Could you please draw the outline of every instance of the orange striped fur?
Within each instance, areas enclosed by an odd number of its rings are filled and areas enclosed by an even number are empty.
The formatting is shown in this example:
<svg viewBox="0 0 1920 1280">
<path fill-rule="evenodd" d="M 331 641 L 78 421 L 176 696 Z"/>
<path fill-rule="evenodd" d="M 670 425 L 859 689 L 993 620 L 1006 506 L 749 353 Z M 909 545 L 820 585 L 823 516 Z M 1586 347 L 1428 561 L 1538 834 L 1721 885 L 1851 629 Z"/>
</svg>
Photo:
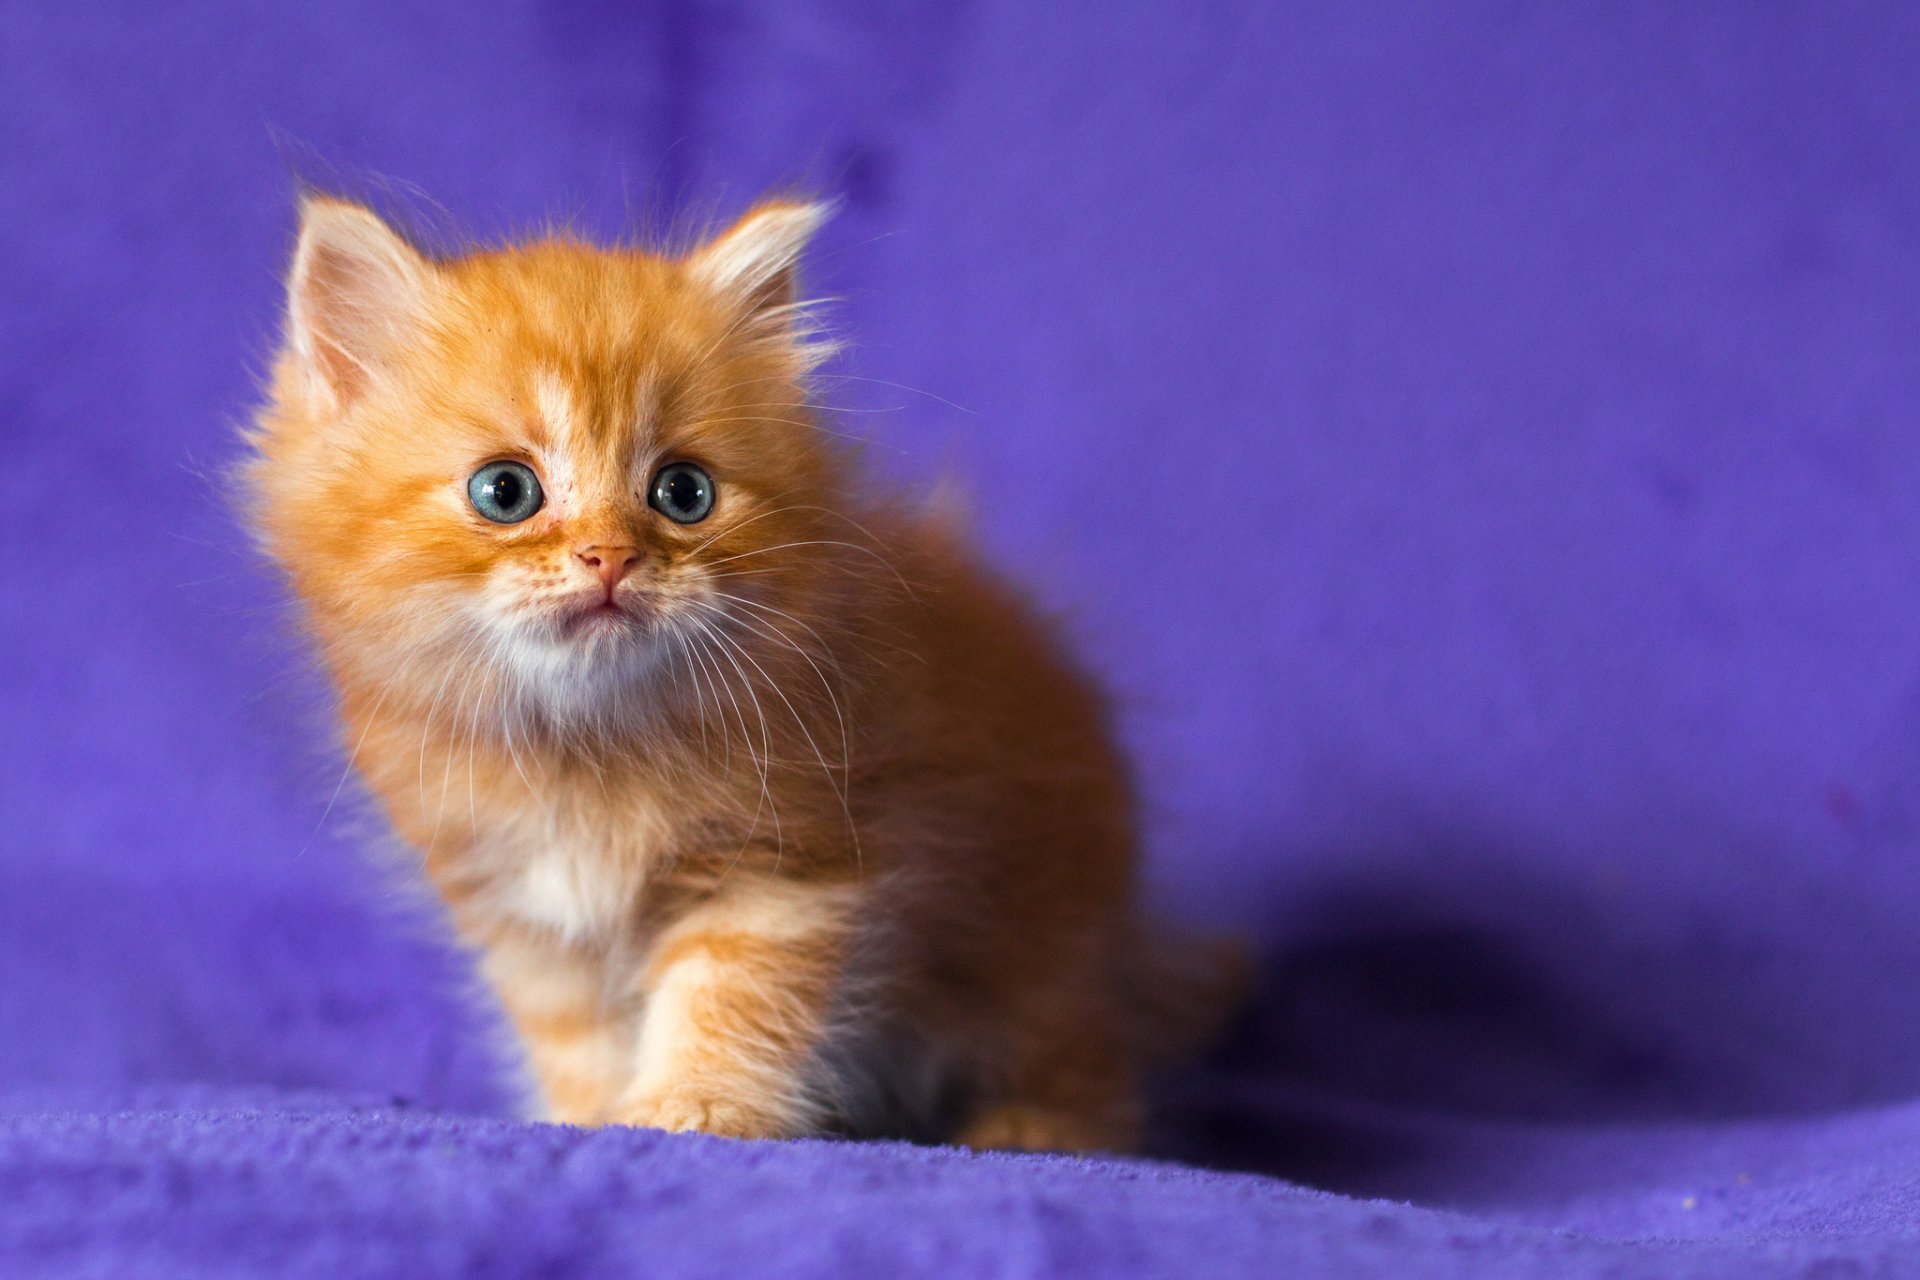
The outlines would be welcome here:
<svg viewBox="0 0 1920 1280">
<path fill-rule="evenodd" d="M 861 488 L 855 459 L 816 418 L 808 375 L 823 352 L 794 293 L 794 262 L 822 212 L 805 204 L 769 202 L 688 255 L 598 249 L 562 237 L 440 260 L 419 252 L 364 207 L 321 198 L 307 202 L 289 285 L 289 324 L 248 472 L 258 533 L 302 602 L 305 626 L 336 688 L 349 760 L 435 886 L 522 1043 L 541 1114 L 573 1124 L 623 1123 L 760 1138 L 839 1130 L 1028 1148 L 1122 1149 L 1135 1140 L 1139 1075 L 1210 991 L 1224 996 L 1227 966 L 1190 966 L 1183 996 L 1136 918 L 1133 799 L 1100 696 L 1033 613 L 935 522 Z M 484 466 L 511 464 L 536 478 L 544 505 L 516 523 L 483 517 L 468 482 Z M 648 495 L 668 463 L 693 463 L 711 479 L 712 512 L 681 524 Z"/>
</svg>

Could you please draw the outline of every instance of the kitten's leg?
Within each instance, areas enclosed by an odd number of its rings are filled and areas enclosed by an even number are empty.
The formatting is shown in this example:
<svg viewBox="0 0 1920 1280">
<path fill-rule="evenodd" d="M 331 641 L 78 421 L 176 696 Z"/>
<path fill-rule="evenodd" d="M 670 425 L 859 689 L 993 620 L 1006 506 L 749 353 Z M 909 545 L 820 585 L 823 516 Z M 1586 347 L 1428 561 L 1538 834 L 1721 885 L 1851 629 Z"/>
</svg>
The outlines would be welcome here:
<svg viewBox="0 0 1920 1280">
<path fill-rule="evenodd" d="M 562 1123 L 589 1125 L 604 1123 L 631 1076 L 628 1023 L 610 1005 L 605 974 L 597 956 L 530 931 L 506 928 L 490 932 L 480 966 L 520 1037 L 541 1096 L 543 1118 Z"/>
<path fill-rule="evenodd" d="M 681 918 L 660 937 L 639 980 L 646 999 L 632 1087 L 613 1114 L 618 1122 L 672 1130 L 692 1130 L 737 1137 L 793 1136 L 817 1130 L 822 1121 L 819 1099 L 809 1096 L 805 1075 L 841 981 L 851 923 L 851 891 L 844 886 L 818 886 L 763 879 L 731 884 Z"/>
<path fill-rule="evenodd" d="M 1141 1119 L 1137 1074 L 1121 1018 L 1112 1009 L 1079 1003 L 1069 991 L 1055 1005 L 1054 1013 L 1018 1027 L 1006 1061 L 992 1073 L 1000 1079 L 955 1136 L 959 1144 L 975 1148 L 1073 1152 L 1125 1152 L 1138 1142 Z M 1096 1000 L 1090 984 L 1079 988 L 1080 998 Z"/>
<path fill-rule="evenodd" d="M 1050 1099 L 1003 1101 L 984 1105 L 956 1136 L 957 1144 L 980 1150 L 1006 1150 L 1083 1153 L 1125 1153 L 1138 1143 L 1137 1102 L 1117 1096 L 1102 1099 L 1091 1108 L 1084 1097 L 1064 1104 Z"/>
</svg>

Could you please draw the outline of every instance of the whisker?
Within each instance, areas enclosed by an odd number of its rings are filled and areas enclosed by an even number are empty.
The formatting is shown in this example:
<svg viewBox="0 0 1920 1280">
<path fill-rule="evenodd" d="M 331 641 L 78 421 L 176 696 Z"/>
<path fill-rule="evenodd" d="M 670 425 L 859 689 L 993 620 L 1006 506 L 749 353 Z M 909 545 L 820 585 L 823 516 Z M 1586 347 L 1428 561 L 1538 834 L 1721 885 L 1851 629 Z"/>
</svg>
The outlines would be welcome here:
<svg viewBox="0 0 1920 1280">
<path fill-rule="evenodd" d="M 694 714 L 700 730 L 702 759 L 711 759 L 710 744 L 704 700 L 704 694 L 697 681 L 697 673 L 693 667 L 684 636 L 676 628 L 668 630 L 666 634 L 673 640 L 675 653 L 680 660 L 686 663 L 686 678 L 694 693 L 696 704 Z"/>
<path fill-rule="evenodd" d="M 477 637 L 470 637 L 461 647 L 454 661 L 449 663 L 422 720 L 420 744 L 418 754 L 418 803 L 423 814 L 427 807 L 426 797 L 425 768 L 427 748 L 434 718 L 447 685 L 458 665 L 477 648 Z M 430 840 L 429 853 L 433 846 Z"/>
<path fill-rule="evenodd" d="M 755 760 L 760 772 L 760 796 L 753 809 L 753 819 L 733 856 L 733 860 L 722 874 L 722 880 L 732 874 L 733 870 L 753 840 L 753 836 L 760 827 L 760 814 L 766 810 L 771 810 L 774 821 L 774 840 L 778 849 L 785 850 L 785 841 L 780 832 L 780 806 L 774 805 L 774 795 L 768 781 L 768 764 L 762 760 Z M 747 718 L 733 695 L 733 686 L 722 679 L 720 685 L 726 692 L 741 725 L 741 739 L 745 739 L 748 760 L 753 760 L 753 742 L 747 726 Z M 755 709 L 758 713 L 758 701 L 753 694 L 753 685 L 747 679 L 747 673 L 728 655 L 728 660 L 741 679 L 741 683 L 747 683 L 747 696 L 755 702 Z M 712 628 L 700 620 L 693 620 L 693 624 L 703 639 L 717 639 Z M 769 757 L 772 752 L 772 744 L 766 735 L 766 716 L 761 715 L 760 724 L 761 741 Z M 780 865 L 780 855 L 777 851 L 774 855 L 774 865 Z"/>
<path fill-rule="evenodd" d="M 704 417 L 702 423 L 712 425 L 739 422 L 766 422 L 794 426 L 809 431 L 862 444 L 870 443 L 867 437 L 832 429 L 812 417 L 804 419 L 794 419 L 763 416 L 730 416 L 726 417 Z"/>
<path fill-rule="evenodd" d="M 857 827 L 852 816 L 848 789 L 851 779 L 850 740 L 844 715 L 836 692 L 824 672 L 804 648 L 770 624 L 763 625 L 746 618 L 733 618 L 764 637 L 775 639 L 793 651 L 811 668 L 826 694 L 838 725 L 842 745 L 840 778 L 836 779 L 807 724 L 785 692 L 745 648 L 721 635 L 723 642 L 732 643 L 747 660 L 766 678 L 788 709 L 814 753 L 830 786 L 840 801 L 857 865 L 863 865 L 863 856 Z M 743 605 L 752 603 L 734 597 L 728 597 Z"/>
<path fill-rule="evenodd" d="M 437 846 L 439 835 L 445 820 L 452 762 L 457 752 L 458 729 L 458 704 L 461 696 L 456 694 L 454 715 L 453 734 L 449 741 L 443 768 L 442 788 L 435 811 L 435 824 L 425 851 L 426 857 L 430 860 Z M 434 706 L 423 723 L 422 734 L 422 753 L 423 763 L 427 740 L 432 727 L 433 715 L 437 709 L 440 693 L 436 692 Z M 478 641 L 475 637 L 462 648 L 461 662 L 478 649 Z M 473 668 L 468 667 L 463 671 L 462 689 L 471 679 Z M 424 809 L 424 792 L 421 803 Z M 449 674 L 455 668 L 450 665 Z"/>
<path fill-rule="evenodd" d="M 762 793 L 774 825 L 776 837 L 776 851 L 775 868 L 776 873 L 784 850 L 784 840 L 777 805 L 772 798 L 768 771 L 772 757 L 772 736 L 768 722 L 752 683 L 719 632 L 710 626 L 702 624 L 703 633 L 722 645 L 719 651 L 735 669 L 755 709 L 760 726 L 764 759 L 761 765 Z"/>
<path fill-rule="evenodd" d="M 836 414 L 875 414 L 900 412 L 900 408 L 839 406 L 826 405 L 812 400 L 751 402 L 728 406 L 742 409 L 765 408 L 789 408 Z"/>
<path fill-rule="evenodd" d="M 382 681 L 380 693 L 363 729 L 343 765 L 340 775 L 322 812 L 296 856 L 296 861 L 304 857 L 323 828 L 345 785 L 388 697 L 407 672 L 397 670 Z"/>
<path fill-rule="evenodd" d="M 725 556 L 706 562 L 709 567 L 751 557 L 792 549 L 816 546 L 836 546 L 857 551 L 871 556 L 890 571 L 909 596 L 917 601 L 918 597 L 904 576 L 887 558 L 871 548 L 842 540 L 815 539 L 794 541 Z"/>
<path fill-rule="evenodd" d="M 976 412 L 934 393 L 903 384 L 875 378 L 849 374 L 816 373 L 811 376 L 817 379 L 830 379 L 838 381 L 851 381 L 888 387 L 928 398 L 970 416 L 978 416 Z"/>
</svg>

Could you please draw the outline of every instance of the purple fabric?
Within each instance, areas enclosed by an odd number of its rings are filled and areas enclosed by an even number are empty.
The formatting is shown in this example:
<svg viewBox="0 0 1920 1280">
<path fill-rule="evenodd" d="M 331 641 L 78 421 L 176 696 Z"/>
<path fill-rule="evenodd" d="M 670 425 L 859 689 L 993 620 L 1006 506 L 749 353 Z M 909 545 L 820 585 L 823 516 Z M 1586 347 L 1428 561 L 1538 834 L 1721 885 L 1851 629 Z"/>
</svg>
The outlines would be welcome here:
<svg viewBox="0 0 1920 1280">
<path fill-rule="evenodd" d="M 0 431 L 5 441 L 0 699 L 0 1275 L 548 1275 L 1869 1276 L 1920 1269 L 1920 86 L 1920 16 L 1902 4 L 1113 6 L 779 3 L 421 5 L 361 0 L 329 5 L 0 5 Z M 1222 1054 L 1167 1086 L 1156 1153 L 1203 1167 L 569 1131 L 509 1122 L 490 1030 L 430 915 L 361 852 L 369 834 L 327 751 L 326 709 L 220 491 L 272 337 L 292 219 L 282 152 L 323 161 L 451 226 L 491 235 L 564 219 L 601 234 L 725 213 L 796 177 L 846 198 L 813 263 L 855 348 L 827 393 L 902 483 L 960 476 L 992 555 L 1058 606 L 1121 692 L 1152 815 L 1152 885 L 1169 914 L 1246 929 L 1266 952 L 1261 1003 Z"/>
</svg>

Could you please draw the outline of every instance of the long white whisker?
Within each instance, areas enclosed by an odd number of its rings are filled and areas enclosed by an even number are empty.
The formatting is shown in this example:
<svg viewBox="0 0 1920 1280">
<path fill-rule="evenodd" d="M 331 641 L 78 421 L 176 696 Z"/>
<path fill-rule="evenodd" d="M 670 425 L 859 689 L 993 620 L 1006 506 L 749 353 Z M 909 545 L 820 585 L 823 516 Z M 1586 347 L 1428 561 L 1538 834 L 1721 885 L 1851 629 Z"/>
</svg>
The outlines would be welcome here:
<svg viewBox="0 0 1920 1280">
<path fill-rule="evenodd" d="M 890 571 L 911 598 L 918 598 L 911 585 L 893 564 L 882 555 L 871 548 L 842 540 L 814 539 L 790 542 L 733 554 L 706 562 L 708 567 L 784 550 L 813 546 L 837 546 L 857 551 L 871 556 Z"/>
<path fill-rule="evenodd" d="M 396 669 L 382 682 L 381 691 L 362 731 L 344 763 L 339 777 L 326 805 L 296 857 L 303 858 L 323 828 L 344 787 L 389 695 L 407 672 Z"/>
<path fill-rule="evenodd" d="M 974 411 L 934 393 L 896 382 L 850 374 L 835 374 L 815 372 L 811 377 L 818 380 L 829 380 L 848 382 L 858 382 L 886 387 L 926 397 L 970 416 L 977 416 Z"/>
<path fill-rule="evenodd" d="M 436 808 L 435 823 L 425 852 L 428 859 L 433 856 L 446 815 L 452 763 L 458 754 L 460 731 L 459 707 L 471 682 L 475 668 L 465 665 L 463 660 L 463 680 L 453 702 L 451 732 L 445 746 L 442 785 Z M 478 650 L 476 643 L 467 645 L 466 654 Z M 423 727 L 423 739 L 431 724 L 430 717 L 427 726 Z"/>
<path fill-rule="evenodd" d="M 677 656 L 685 665 L 686 678 L 693 691 L 695 700 L 695 717 L 700 729 L 702 760 L 711 759 L 710 743 L 703 689 L 698 680 L 698 673 L 692 662 L 691 654 L 684 635 L 675 627 L 667 631 L 667 635 L 673 640 Z"/>
<path fill-rule="evenodd" d="M 775 693 L 787 707 L 815 755 L 830 786 L 841 805 L 857 866 L 864 865 L 857 825 L 852 817 L 848 788 L 851 779 L 850 742 L 845 719 L 837 694 L 824 672 L 804 648 L 769 624 L 762 624 L 747 618 L 733 617 L 732 620 L 747 626 L 762 636 L 782 643 L 805 661 L 819 680 L 835 716 L 842 744 L 840 778 L 835 777 L 806 722 L 784 691 L 745 647 L 716 631 L 723 643 L 729 643 L 768 680 Z M 731 597 L 744 604 L 748 602 Z"/>
<path fill-rule="evenodd" d="M 766 422 L 797 427 L 807 431 L 860 443 L 866 443 L 865 437 L 842 431 L 834 430 L 811 416 L 806 420 L 765 416 L 736 415 L 720 417 L 702 417 L 701 422 L 714 425 L 739 422 Z"/>
<path fill-rule="evenodd" d="M 467 637 L 444 674 L 422 723 L 419 757 L 420 807 L 424 813 L 426 806 L 424 772 L 426 753 L 441 699 L 455 670 L 465 669 L 470 674 L 472 669 L 466 666 L 467 660 L 478 651 L 481 641 L 478 635 Z M 443 783 L 440 801 L 435 811 L 435 824 L 424 853 L 429 859 L 434 852 L 445 813 L 445 801 L 452 757 L 450 749 L 443 773 Z M 457 719 L 454 727 L 457 735 Z"/>
<path fill-rule="evenodd" d="M 784 506 L 759 513 L 746 520 L 715 533 L 694 546 L 686 554 L 691 557 L 720 539 L 765 519 L 801 508 L 789 506 Z"/>
<path fill-rule="evenodd" d="M 718 670 L 713 664 L 704 645 L 696 644 L 693 650 L 713 694 L 716 714 L 720 722 L 723 751 L 723 768 L 731 770 L 731 726 L 720 703 L 720 694 L 724 683 Z"/>
<path fill-rule="evenodd" d="M 760 674 L 768 686 L 787 708 L 829 780 L 838 793 L 839 787 L 812 734 L 809 726 L 780 684 L 751 653 L 747 648 L 721 630 L 716 629 L 714 634 L 721 643 L 731 648 Z M 745 621 L 721 612 L 721 616 L 730 621 Z M 790 647 L 799 648 L 786 641 Z"/>
<path fill-rule="evenodd" d="M 810 653 L 770 622 L 765 623 L 765 631 L 751 619 L 739 618 L 737 620 L 784 644 L 800 656 L 811 667 L 827 693 L 840 724 L 843 747 L 843 769 L 851 770 L 847 758 L 847 739 L 846 726 L 833 686 Z M 845 675 L 818 630 L 804 621 L 785 611 L 726 592 L 715 592 L 716 597 L 744 607 L 777 615 L 806 630 L 822 647 L 822 656 L 844 680 Z"/>
<path fill-rule="evenodd" d="M 769 724 L 751 680 L 732 653 L 722 634 L 710 626 L 704 626 L 703 632 L 721 645 L 719 652 L 735 669 L 755 709 L 761 731 L 763 754 L 761 773 L 762 788 L 776 833 L 776 850 L 775 869 L 776 873 L 784 850 L 784 839 L 776 802 L 772 799 L 769 771 L 772 759 L 772 738 Z"/>
</svg>

